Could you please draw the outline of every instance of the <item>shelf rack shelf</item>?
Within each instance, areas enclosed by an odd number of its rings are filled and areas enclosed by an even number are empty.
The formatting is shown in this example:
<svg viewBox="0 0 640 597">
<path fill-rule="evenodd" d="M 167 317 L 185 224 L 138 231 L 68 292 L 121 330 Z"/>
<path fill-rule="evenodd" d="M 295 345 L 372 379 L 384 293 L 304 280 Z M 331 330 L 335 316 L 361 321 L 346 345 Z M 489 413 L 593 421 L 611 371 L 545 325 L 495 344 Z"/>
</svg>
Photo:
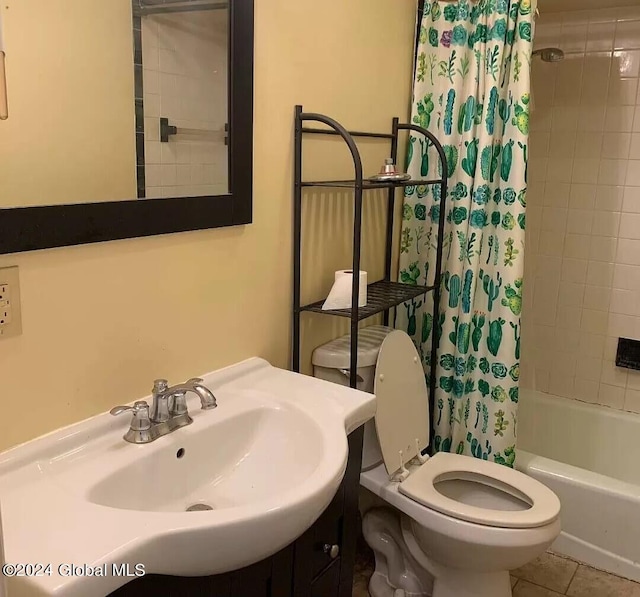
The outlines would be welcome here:
<svg viewBox="0 0 640 597">
<path fill-rule="evenodd" d="M 401 187 L 436 184 L 440 184 L 441 180 L 413 180 L 397 182 L 377 181 L 373 181 L 365 180 L 361 182 L 362 190 L 377 189 L 393 189 Z M 302 187 L 318 187 L 347 188 L 354 189 L 359 183 L 355 180 L 348 180 L 346 181 L 308 181 L 300 183 Z"/>
<path fill-rule="evenodd" d="M 446 214 L 445 203 L 447 195 L 447 166 L 445 153 L 437 138 L 427 130 L 414 124 L 401 124 L 398 118 L 392 119 L 392 133 L 349 131 L 334 119 L 322 114 L 304 112 L 299 104 L 295 109 L 294 159 L 293 294 L 293 332 L 292 367 L 295 372 L 300 372 L 300 325 L 301 313 L 310 312 L 350 318 L 351 337 L 350 387 L 356 388 L 357 381 L 358 325 L 360 321 L 379 313 L 384 313 L 384 323 L 388 326 L 390 309 L 428 292 L 434 292 L 433 320 L 438 322 L 441 285 L 444 229 Z M 354 221 L 352 267 L 353 272 L 360 272 L 363 192 L 372 189 L 388 189 L 385 255 L 385 278 L 368 285 L 366 306 L 358 307 L 359 290 L 358 277 L 354 275 L 351 309 L 322 311 L 323 300 L 301 306 L 301 238 L 303 189 L 309 187 L 344 188 L 353 190 L 354 200 Z M 441 185 L 441 201 L 438 228 L 438 240 L 436 252 L 436 263 L 432 285 L 422 286 L 399 283 L 391 280 L 395 189 L 415 185 L 435 185 Z M 410 131 L 424 136 L 438 155 L 443 176 L 435 180 L 371 181 L 363 178 L 362 160 L 355 139 L 359 138 L 382 139 L 390 142 L 390 156 L 396 164 L 398 149 L 398 136 L 400 131 Z M 307 134 L 340 136 L 350 150 L 354 168 L 354 178 L 350 180 L 302 181 L 303 137 Z M 430 396 L 435 393 L 435 368 L 436 360 L 435 356 L 431 359 Z M 432 355 L 436 354 L 437 340 L 434 332 L 432 336 Z M 317 128 L 304 125 L 308 122 L 320 123 L 329 128 Z"/>
<path fill-rule="evenodd" d="M 434 289 L 434 286 L 424 286 L 404 284 L 385 280 L 381 280 L 367 285 L 367 306 L 357 308 L 357 317 L 359 321 L 388 310 Z M 324 299 L 311 304 L 300 307 L 300 311 L 306 311 L 351 318 L 352 309 L 322 310 Z"/>
</svg>

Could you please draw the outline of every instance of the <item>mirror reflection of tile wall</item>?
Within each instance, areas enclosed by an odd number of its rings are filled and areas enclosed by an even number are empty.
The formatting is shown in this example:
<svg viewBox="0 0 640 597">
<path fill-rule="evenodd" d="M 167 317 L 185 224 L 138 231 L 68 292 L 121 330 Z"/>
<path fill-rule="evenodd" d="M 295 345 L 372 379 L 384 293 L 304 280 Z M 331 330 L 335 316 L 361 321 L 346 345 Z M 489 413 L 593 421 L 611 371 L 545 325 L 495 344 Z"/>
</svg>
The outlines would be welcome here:
<svg viewBox="0 0 640 597">
<path fill-rule="evenodd" d="M 224 194 L 228 192 L 228 148 L 225 142 L 225 127 L 227 120 L 227 52 L 228 9 L 147 15 L 141 18 L 142 40 L 144 132 L 144 156 L 145 196 L 149 198 Z M 161 142 L 159 121 L 161 117 L 169 119 L 169 125 L 178 127 L 178 134 L 169 136 L 169 142 Z M 185 129 L 189 129 L 188 135 L 180 132 Z"/>
</svg>

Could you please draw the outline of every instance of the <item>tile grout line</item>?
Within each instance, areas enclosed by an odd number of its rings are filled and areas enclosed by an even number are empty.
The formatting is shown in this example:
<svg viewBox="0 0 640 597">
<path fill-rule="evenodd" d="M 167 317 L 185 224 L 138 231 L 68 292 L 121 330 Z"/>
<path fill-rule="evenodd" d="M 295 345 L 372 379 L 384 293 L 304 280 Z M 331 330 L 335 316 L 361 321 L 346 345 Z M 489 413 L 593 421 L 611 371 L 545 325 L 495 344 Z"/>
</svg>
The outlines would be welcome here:
<svg viewBox="0 0 640 597">
<path fill-rule="evenodd" d="M 569 583 L 563 595 L 567 595 L 567 593 L 571 586 L 574 579 L 577 574 L 577 572 L 582 564 L 576 561 L 577 565 Z M 574 561 L 576 560 L 571 560 Z"/>
</svg>

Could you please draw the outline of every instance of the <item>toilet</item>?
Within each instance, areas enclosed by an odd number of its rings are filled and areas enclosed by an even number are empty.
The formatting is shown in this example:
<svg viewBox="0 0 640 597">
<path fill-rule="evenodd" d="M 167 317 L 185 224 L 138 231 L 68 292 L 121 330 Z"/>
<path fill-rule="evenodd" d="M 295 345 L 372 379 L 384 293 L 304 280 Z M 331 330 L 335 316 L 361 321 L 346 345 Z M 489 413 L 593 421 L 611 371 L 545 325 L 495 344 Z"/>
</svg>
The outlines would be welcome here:
<svg viewBox="0 0 640 597">
<path fill-rule="evenodd" d="M 560 501 L 552 491 L 534 479 L 502 465 L 458 454 L 438 453 L 431 457 L 421 455 L 429 442 L 430 426 L 427 387 L 420 357 L 410 337 L 398 330 L 385 333 L 378 352 L 374 375 L 374 389 L 376 396 L 375 435 L 369 439 L 378 443 L 383 462 L 361 472 L 361 484 L 389 506 L 369 510 L 363 517 L 363 536 L 376 555 L 376 568 L 369 587 L 371 597 L 509 597 L 511 593 L 509 571 L 519 567 L 541 554 L 560 533 Z"/>
</svg>

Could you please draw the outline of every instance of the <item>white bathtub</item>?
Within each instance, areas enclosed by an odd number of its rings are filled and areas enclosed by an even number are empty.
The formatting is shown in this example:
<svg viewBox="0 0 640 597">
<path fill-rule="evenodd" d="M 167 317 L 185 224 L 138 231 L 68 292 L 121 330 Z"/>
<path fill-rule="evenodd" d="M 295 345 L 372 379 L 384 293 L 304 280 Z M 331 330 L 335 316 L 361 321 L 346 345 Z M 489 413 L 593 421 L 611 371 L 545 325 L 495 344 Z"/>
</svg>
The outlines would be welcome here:
<svg viewBox="0 0 640 597">
<path fill-rule="evenodd" d="M 516 467 L 550 487 L 560 498 L 562 505 L 562 533 L 552 546 L 553 550 L 599 568 L 640 582 L 640 416 L 533 391 L 521 390 L 519 406 Z"/>
</svg>

